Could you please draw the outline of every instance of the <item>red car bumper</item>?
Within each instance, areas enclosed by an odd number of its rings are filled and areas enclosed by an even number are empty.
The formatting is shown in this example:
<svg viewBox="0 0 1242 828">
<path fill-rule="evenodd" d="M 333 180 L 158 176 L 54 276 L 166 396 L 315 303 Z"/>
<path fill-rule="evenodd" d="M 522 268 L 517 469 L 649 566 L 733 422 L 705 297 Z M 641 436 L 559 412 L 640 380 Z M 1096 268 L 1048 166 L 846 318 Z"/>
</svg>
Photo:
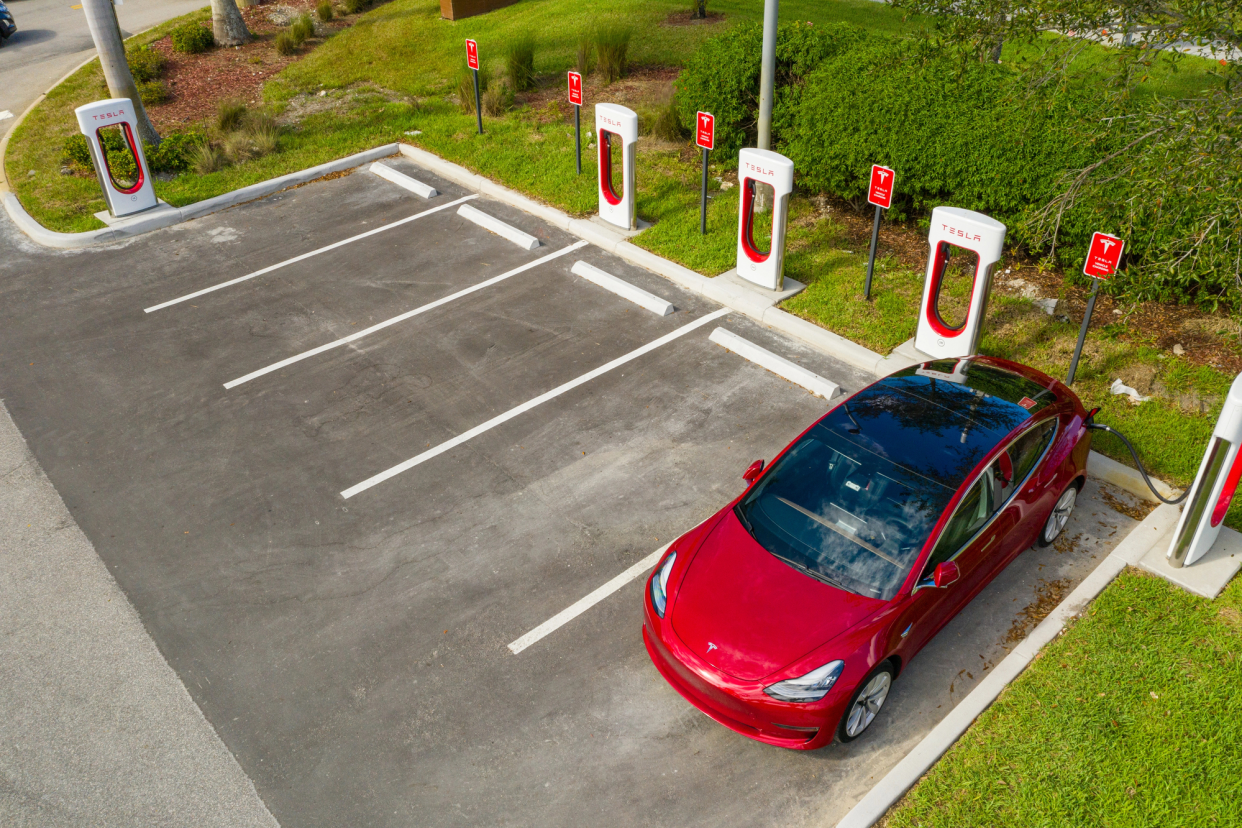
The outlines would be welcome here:
<svg viewBox="0 0 1242 828">
<path fill-rule="evenodd" d="M 763 684 L 739 681 L 721 674 L 697 658 L 665 627 L 665 635 L 659 634 L 664 621 L 655 616 L 647 599 L 643 637 L 648 653 L 665 680 L 689 702 L 712 719 L 737 733 L 774 746 L 799 750 L 813 750 L 831 743 L 853 687 L 841 687 L 840 681 L 820 703 L 804 704 L 779 702 L 763 693 Z"/>
</svg>

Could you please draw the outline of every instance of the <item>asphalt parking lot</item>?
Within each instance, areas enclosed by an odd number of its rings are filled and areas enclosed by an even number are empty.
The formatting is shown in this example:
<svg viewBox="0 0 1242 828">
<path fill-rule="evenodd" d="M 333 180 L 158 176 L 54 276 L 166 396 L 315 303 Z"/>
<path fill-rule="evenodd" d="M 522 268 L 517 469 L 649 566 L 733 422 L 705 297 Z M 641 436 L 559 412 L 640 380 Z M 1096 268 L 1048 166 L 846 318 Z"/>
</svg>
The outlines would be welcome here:
<svg viewBox="0 0 1242 828">
<path fill-rule="evenodd" d="M 707 340 L 721 326 L 855 391 L 872 378 L 591 247 L 521 212 L 481 197 L 465 202 L 540 239 L 537 250 L 523 249 L 459 217 L 457 202 L 471 194 L 400 159 L 386 163 L 437 187 L 441 195 L 427 201 L 363 170 L 314 183 L 107 249 L 57 254 L 17 242 L 0 268 L 0 394 L 37 459 L 176 673 L 282 826 L 825 825 L 840 816 L 986 674 L 1050 597 L 1075 585 L 1136 522 L 1109 505 L 1129 498 L 1089 483 L 1061 547 L 1025 552 L 907 667 L 876 724 L 856 743 L 797 754 L 755 743 L 716 725 L 684 702 L 651 666 L 641 640 L 641 576 L 514 654 L 510 645 L 655 552 L 739 493 L 747 464 L 773 455 L 831 405 Z M 677 312 L 660 317 L 570 273 L 580 259 L 671 301 Z M 308 256 L 323 247 L 378 229 L 378 233 Z"/>
</svg>

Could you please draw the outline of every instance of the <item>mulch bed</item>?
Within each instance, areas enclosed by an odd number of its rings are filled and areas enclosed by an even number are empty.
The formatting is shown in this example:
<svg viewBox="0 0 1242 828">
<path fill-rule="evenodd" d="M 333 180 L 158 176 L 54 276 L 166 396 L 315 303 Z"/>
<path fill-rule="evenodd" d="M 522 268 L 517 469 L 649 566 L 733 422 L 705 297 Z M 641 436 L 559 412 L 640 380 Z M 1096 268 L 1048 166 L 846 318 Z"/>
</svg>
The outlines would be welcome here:
<svg viewBox="0 0 1242 828">
<path fill-rule="evenodd" d="M 291 63 L 299 59 L 322 41 L 320 36 L 309 39 L 296 54 L 287 57 L 277 54 L 274 47 L 275 34 L 286 28 L 268 19 L 278 8 L 285 7 L 314 16 L 315 0 L 271 0 L 262 4 L 242 9 L 241 13 L 255 39 L 244 46 L 215 48 L 200 54 L 185 54 L 173 51 L 169 36 L 151 44 L 169 59 L 162 77 L 172 97 L 166 103 L 146 108 L 158 131 L 173 131 L 213 117 L 220 99 L 234 98 L 251 105 L 261 102 L 263 84 Z M 324 35 L 349 28 L 357 16 L 337 17 L 325 24 L 317 22 L 317 31 Z"/>
<path fill-rule="evenodd" d="M 662 24 L 665 26 L 689 26 L 712 25 L 717 24 L 724 21 L 725 15 L 719 12 L 708 12 L 706 18 L 696 19 L 692 18 L 692 12 L 688 10 L 684 10 L 671 13 Z"/>
</svg>

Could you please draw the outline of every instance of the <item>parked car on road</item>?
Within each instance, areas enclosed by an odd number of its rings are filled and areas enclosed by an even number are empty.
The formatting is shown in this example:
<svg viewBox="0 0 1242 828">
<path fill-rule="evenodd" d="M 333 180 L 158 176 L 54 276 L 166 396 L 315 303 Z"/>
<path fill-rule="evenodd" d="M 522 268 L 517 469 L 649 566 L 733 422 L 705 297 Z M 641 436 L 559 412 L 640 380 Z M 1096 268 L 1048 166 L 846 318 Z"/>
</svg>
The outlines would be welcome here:
<svg viewBox="0 0 1242 828">
<path fill-rule="evenodd" d="M 750 487 L 732 503 L 674 543 L 647 582 L 643 635 L 649 654 L 666 680 L 686 699 L 716 721 L 751 738 L 787 748 L 812 749 L 861 736 L 882 708 L 894 679 L 923 646 L 1021 552 L 1034 543 L 1050 545 L 1065 528 L 1084 480 L 1090 444 L 1089 414 L 1065 384 L 1023 365 L 986 357 L 926 362 L 880 380 L 841 402 L 784 449 L 765 471 L 759 460 L 744 475 Z"/>
<path fill-rule="evenodd" d="M 13 15 L 4 3 L 0 1 L 0 46 L 17 31 Z"/>
</svg>

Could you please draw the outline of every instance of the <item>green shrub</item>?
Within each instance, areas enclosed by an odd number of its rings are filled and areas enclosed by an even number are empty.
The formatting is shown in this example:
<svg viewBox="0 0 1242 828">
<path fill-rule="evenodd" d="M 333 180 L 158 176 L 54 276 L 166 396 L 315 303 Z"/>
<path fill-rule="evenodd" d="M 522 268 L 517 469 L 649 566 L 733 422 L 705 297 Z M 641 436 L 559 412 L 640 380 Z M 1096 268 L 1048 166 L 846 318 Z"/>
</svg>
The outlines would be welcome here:
<svg viewBox="0 0 1242 828">
<path fill-rule="evenodd" d="M 489 84 L 482 97 L 483 114 L 495 117 L 502 115 L 513 106 L 514 94 L 507 81 L 501 80 Z"/>
<path fill-rule="evenodd" d="M 215 123 L 216 129 L 222 133 L 230 133 L 241 128 L 247 116 L 247 109 L 245 103 L 236 99 L 226 99 L 218 102 Z"/>
<path fill-rule="evenodd" d="M 674 100 L 670 100 L 666 105 L 660 108 L 650 122 L 649 133 L 654 136 L 663 140 L 673 142 L 681 141 L 685 137 L 686 132 L 682 125 L 677 105 Z"/>
<path fill-rule="evenodd" d="M 297 41 L 298 46 L 302 45 L 305 41 L 314 36 L 315 31 L 313 21 L 309 15 L 305 14 L 301 14 L 295 18 L 290 27 L 289 31 Z"/>
<path fill-rule="evenodd" d="M 161 76 L 166 64 L 166 59 L 163 54 L 149 45 L 145 45 L 126 50 L 126 59 L 135 82 L 139 84 L 157 80 Z"/>
<path fill-rule="evenodd" d="M 146 105 L 157 105 L 167 102 L 171 97 L 170 93 L 165 83 L 161 80 L 156 79 L 137 83 L 137 88 L 142 102 Z"/>
<path fill-rule="evenodd" d="M 707 41 L 688 61 L 676 84 L 676 98 L 682 123 L 694 123 L 697 110 L 711 112 L 715 117 L 715 145 L 718 156 L 734 164 L 738 150 L 744 146 L 754 146 L 756 138 L 762 39 L 762 24 L 747 22 Z M 868 37 L 863 29 L 845 24 L 812 27 L 793 23 L 779 26 L 777 40 L 773 140 L 774 147 L 796 119 L 806 76 L 825 60 L 864 41 Z M 893 130 L 901 129 L 898 121 Z"/>
<path fill-rule="evenodd" d="M 594 44 L 597 61 L 597 67 L 605 83 L 609 84 L 624 77 L 627 68 L 628 48 L 633 32 L 631 27 L 616 21 L 609 21 L 597 27 L 594 36 Z"/>
<path fill-rule="evenodd" d="M 295 35 L 289 29 L 278 33 L 274 41 L 274 46 L 275 50 L 279 55 L 286 56 L 290 56 L 296 54 L 300 43 Z"/>
<path fill-rule="evenodd" d="M 331 0 L 319 0 L 316 9 L 316 13 L 320 21 L 325 23 L 331 21 L 334 16 Z"/>
<path fill-rule="evenodd" d="M 533 88 L 535 84 L 534 62 L 535 40 L 532 34 L 524 33 L 515 36 L 509 40 L 506 46 L 505 61 L 506 76 L 511 89 L 516 92 Z"/>
<path fill-rule="evenodd" d="M 191 54 L 204 52 L 211 48 L 215 45 L 213 33 L 210 28 L 207 28 L 196 22 L 188 22 L 174 29 L 169 36 L 174 50 L 178 52 Z"/>
<path fill-rule="evenodd" d="M 592 29 L 587 29 L 579 34 L 576 52 L 576 69 L 584 78 L 593 68 L 595 34 Z"/>
<path fill-rule="evenodd" d="M 872 163 L 894 167 L 897 175 L 893 216 L 924 215 L 940 203 L 987 213 L 1011 227 L 1010 242 L 1023 240 L 1013 232 L 1029 206 L 1046 203 L 1061 172 L 1089 165 L 1099 149 L 1080 140 L 1086 112 L 1100 107 L 1099 93 L 1074 93 L 1062 89 L 1032 93 L 1018 73 L 996 64 L 927 55 L 916 42 L 866 41 L 830 60 L 806 78 L 794 125 L 782 128 L 783 151 L 794 161 L 804 187 L 859 201 L 865 193 Z"/>
<path fill-rule="evenodd" d="M 61 158 L 63 163 L 91 169 L 93 163 L 91 158 L 88 141 L 82 133 L 74 133 L 66 138 L 62 146 Z"/>
<path fill-rule="evenodd" d="M 343 0 L 342 6 L 348 14 L 357 14 L 365 10 L 369 4 L 369 0 Z"/>
<path fill-rule="evenodd" d="M 194 162 L 196 149 L 203 144 L 203 136 L 196 132 L 185 132 L 181 133 L 171 133 L 164 136 L 160 144 L 153 148 L 145 148 L 148 163 L 154 172 L 181 173 L 191 168 Z"/>
<path fill-rule="evenodd" d="M 218 171 L 226 165 L 226 160 L 222 151 L 217 147 L 207 142 L 196 145 L 191 154 L 191 167 L 195 173 L 202 175 Z"/>
</svg>

